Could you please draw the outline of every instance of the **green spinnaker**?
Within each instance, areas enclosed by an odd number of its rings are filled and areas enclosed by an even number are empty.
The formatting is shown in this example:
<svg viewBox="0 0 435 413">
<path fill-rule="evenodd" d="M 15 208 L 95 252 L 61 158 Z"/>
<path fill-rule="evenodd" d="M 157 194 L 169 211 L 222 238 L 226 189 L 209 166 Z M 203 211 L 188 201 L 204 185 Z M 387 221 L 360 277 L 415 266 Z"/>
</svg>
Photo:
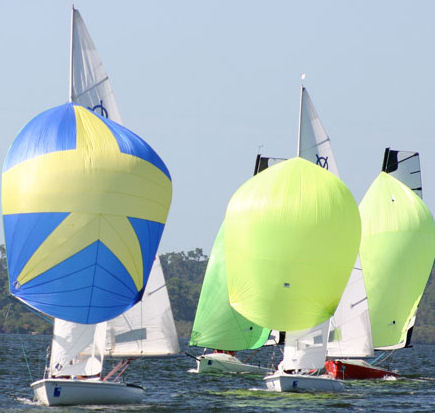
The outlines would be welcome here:
<svg viewBox="0 0 435 413">
<path fill-rule="evenodd" d="M 382 347 L 393 346 L 405 340 L 408 324 L 415 312 L 428 280 L 435 256 L 435 223 L 430 211 L 423 201 L 408 187 L 392 176 L 382 172 L 372 184 L 360 204 L 360 211 L 362 222 L 362 233 L 360 253 L 368 301 L 374 347 Z"/>
<path fill-rule="evenodd" d="M 190 346 L 199 346 L 216 349 L 237 351 L 247 349 L 255 349 L 261 347 L 268 339 L 270 330 L 258 326 L 237 313 L 230 305 L 229 301 L 225 265 L 225 260 L 223 244 L 224 238 L 224 224 L 222 224 L 213 245 L 204 279 L 193 327 L 190 342 Z"/>
<path fill-rule="evenodd" d="M 350 191 L 342 181 L 331 173 L 301 158 L 295 158 L 275 165 L 251 178 L 238 189 L 231 199 L 227 209 L 225 221 L 225 256 L 230 303 L 239 313 L 261 326 L 282 331 L 293 331 L 307 329 L 324 322 L 333 315 L 349 277 L 359 248 L 361 227 L 358 207 Z"/>
</svg>

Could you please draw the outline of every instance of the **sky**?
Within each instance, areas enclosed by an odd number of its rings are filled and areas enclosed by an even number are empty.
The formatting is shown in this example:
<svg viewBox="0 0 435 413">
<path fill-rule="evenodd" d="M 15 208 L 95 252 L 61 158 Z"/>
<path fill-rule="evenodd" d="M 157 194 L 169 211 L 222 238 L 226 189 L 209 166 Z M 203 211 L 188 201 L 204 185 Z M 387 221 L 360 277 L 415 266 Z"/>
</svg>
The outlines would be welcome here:
<svg viewBox="0 0 435 413">
<path fill-rule="evenodd" d="M 301 73 L 306 73 L 305 85 L 331 141 L 341 177 L 359 202 L 380 171 L 385 147 L 420 152 L 424 200 L 433 214 L 435 210 L 435 122 L 435 79 L 434 26 L 435 1 L 366 1 L 214 0 L 153 0 L 75 0 L 74 5 L 81 13 L 111 81 L 124 124 L 147 141 L 163 159 L 171 174 L 173 183 L 173 199 L 159 251 L 163 253 L 201 248 L 209 254 L 229 200 L 238 187 L 252 175 L 257 152 L 278 157 L 296 156 Z M 38 113 L 68 101 L 71 2 L 62 0 L 1 0 L 0 6 L 0 51 L 2 58 L 0 69 L 0 158 L 2 163 L 13 140 L 21 128 Z"/>
</svg>

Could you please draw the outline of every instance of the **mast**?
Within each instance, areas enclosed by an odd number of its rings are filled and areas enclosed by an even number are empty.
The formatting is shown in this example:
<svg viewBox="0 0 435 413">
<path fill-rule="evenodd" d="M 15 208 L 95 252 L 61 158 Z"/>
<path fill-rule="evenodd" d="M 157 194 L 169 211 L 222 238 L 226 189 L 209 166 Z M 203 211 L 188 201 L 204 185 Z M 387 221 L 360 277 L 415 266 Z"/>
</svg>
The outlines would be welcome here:
<svg viewBox="0 0 435 413">
<path fill-rule="evenodd" d="M 299 158 L 300 156 L 301 142 L 301 134 L 302 114 L 302 104 L 304 87 L 303 85 L 303 81 L 305 78 L 305 74 L 304 72 L 301 76 L 301 80 L 300 99 L 299 118 L 298 133 L 297 155 Z"/>
<path fill-rule="evenodd" d="M 71 17 L 71 22 L 70 43 L 70 73 L 69 94 L 69 102 L 73 102 L 72 94 L 73 96 L 72 86 L 73 88 L 73 47 L 74 17 L 74 4 L 72 4 Z"/>
</svg>

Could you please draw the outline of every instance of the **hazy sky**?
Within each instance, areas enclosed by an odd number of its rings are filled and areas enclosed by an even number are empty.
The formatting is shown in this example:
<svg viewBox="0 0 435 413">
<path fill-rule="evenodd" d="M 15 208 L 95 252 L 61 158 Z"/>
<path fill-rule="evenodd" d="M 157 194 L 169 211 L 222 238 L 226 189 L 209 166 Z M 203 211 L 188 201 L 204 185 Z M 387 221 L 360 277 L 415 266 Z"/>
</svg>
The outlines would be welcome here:
<svg viewBox="0 0 435 413">
<path fill-rule="evenodd" d="M 435 209 L 435 102 L 435 1 L 325 1 L 259 1 L 249 0 L 145 1 L 78 0 L 73 3 L 80 11 L 110 78 L 124 124 L 144 138 L 164 160 L 172 175 L 174 193 L 169 217 L 159 252 L 188 250 L 198 247 L 209 253 L 231 195 L 253 172 L 255 158 L 260 144 L 265 155 L 291 157 L 296 155 L 299 100 L 300 74 L 307 73 L 305 84 L 331 141 L 341 176 L 359 201 L 380 171 L 385 147 L 419 151 L 421 156 L 424 199 L 433 213 Z M 66 102 L 68 98 L 71 2 L 62 0 L 14 1 L 1 0 L 0 5 L 0 49 L 2 60 L 0 66 L 0 121 L 1 127 L 0 156 L 2 164 L 9 146 L 22 126 L 43 110 Z"/>
</svg>

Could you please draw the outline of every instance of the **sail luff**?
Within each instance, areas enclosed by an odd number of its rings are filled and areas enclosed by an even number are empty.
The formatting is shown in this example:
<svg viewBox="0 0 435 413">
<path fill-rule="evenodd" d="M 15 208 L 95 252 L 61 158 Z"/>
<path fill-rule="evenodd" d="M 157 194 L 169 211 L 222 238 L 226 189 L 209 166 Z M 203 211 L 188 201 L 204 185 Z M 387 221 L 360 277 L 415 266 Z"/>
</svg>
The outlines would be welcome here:
<svg viewBox="0 0 435 413">
<path fill-rule="evenodd" d="M 73 102 L 73 69 L 74 71 L 73 66 L 74 59 L 73 61 L 74 37 L 74 5 L 72 5 L 71 14 L 71 18 L 70 39 L 70 66 L 69 87 L 69 102 Z"/>
</svg>

